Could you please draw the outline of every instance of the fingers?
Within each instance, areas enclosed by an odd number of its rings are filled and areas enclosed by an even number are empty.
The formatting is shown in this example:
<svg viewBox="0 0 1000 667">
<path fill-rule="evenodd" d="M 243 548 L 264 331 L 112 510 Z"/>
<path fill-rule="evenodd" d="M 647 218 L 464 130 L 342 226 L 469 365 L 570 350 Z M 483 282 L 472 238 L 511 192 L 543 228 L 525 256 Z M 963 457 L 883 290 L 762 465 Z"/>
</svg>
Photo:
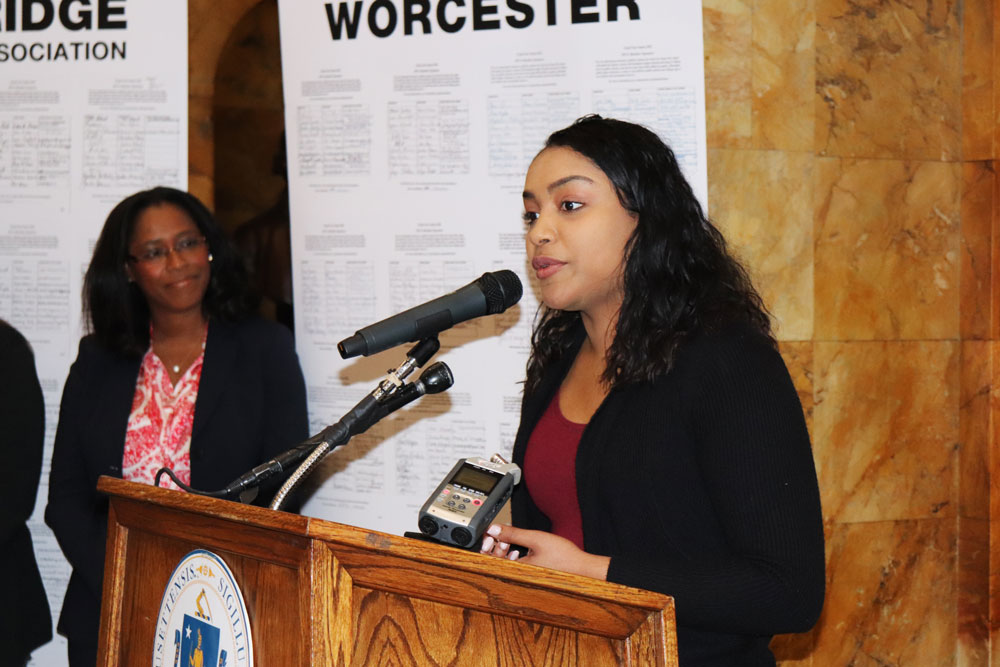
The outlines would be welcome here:
<svg viewBox="0 0 1000 667">
<path fill-rule="evenodd" d="M 487 553 L 491 551 L 495 543 L 494 537 L 487 536 L 483 538 L 481 546 L 481 553 Z"/>
<path fill-rule="evenodd" d="M 487 529 L 486 534 L 493 537 L 497 542 L 501 542 L 509 544 L 519 542 L 526 532 L 531 532 L 508 525 L 502 524 L 493 524 Z"/>
<path fill-rule="evenodd" d="M 610 558 L 585 552 L 567 538 L 542 531 L 523 529 L 495 523 L 488 528 L 480 549 L 484 554 L 523 562 L 530 565 L 544 567 L 586 576 L 606 581 Z"/>
<path fill-rule="evenodd" d="M 515 536 L 524 532 L 519 529 L 510 526 L 499 524 L 493 524 L 487 530 L 481 546 L 481 552 L 495 557 L 506 558 L 510 560 L 516 560 L 523 555 L 527 548 L 518 546 L 512 549 L 511 545 L 514 541 Z"/>
<path fill-rule="evenodd" d="M 481 552 L 487 554 L 499 557 L 506 557 L 509 546 L 509 542 L 505 542 L 501 537 L 502 531 L 502 526 L 498 524 L 493 524 L 487 530 L 481 548 Z"/>
</svg>

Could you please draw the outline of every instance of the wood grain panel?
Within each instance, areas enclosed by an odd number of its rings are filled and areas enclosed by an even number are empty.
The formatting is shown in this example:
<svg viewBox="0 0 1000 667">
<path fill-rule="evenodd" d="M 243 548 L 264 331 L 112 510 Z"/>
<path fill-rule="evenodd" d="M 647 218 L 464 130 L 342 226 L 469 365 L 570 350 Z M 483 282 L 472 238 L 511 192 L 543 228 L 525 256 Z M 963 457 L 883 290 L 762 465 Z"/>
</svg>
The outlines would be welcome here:
<svg viewBox="0 0 1000 667">
<path fill-rule="evenodd" d="M 477 611 L 359 587 L 355 589 L 357 628 L 354 665 L 379 665 L 390 664 L 424 666 L 457 665 L 623 665 L 624 641 Z"/>
<path fill-rule="evenodd" d="M 196 547 L 211 550 L 224 560 L 243 591 L 253 634 L 255 664 L 262 666 L 391 665 L 677 665 L 673 601 L 662 595 L 423 542 L 214 499 L 201 498 L 103 477 L 98 488 L 112 497 L 100 645 L 103 665 L 148 665 L 156 643 L 170 640 L 157 634 L 156 619 L 164 589 L 181 558 Z"/>
<path fill-rule="evenodd" d="M 101 621 L 99 638 L 98 655 L 104 657 L 107 662 L 101 664 L 118 664 L 118 652 L 120 641 L 122 598 L 114 593 L 122 588 L 126 570 L 128 529 L 117 522 L 115 509 L 112 505 L 109 509 L 109 527 L 105 557 L 105 572 L 103 584 Z"/>
<path fill-rule="evenodd" d="M 480 572 L 461 567 L 421 563 L 403 557 L 382 553 L 376 554 L 341 545 L 337 549 L 338 559 L 349 571 L 356 584 L 388 592 L 403 593 L 438 602 L 457 604 L 481 611 L 488 611 L 573 630 L 581 630 L 621 639 L 630 636 L 652 610 L 632 606 L 614 598 L 615 589 L 625 592 L 626 588 L 613 585 L 610 592 L 605 582 L 573 576 L 573 588 L 564 588 L 561 573 L 533 566 L 513 563 L 476 554 L 470 556 L 486 562 L 487 572 Z M 475 568 L 481 568 L 485 564 L 477 563 Z"/>
<path fill-rule="evenodd" d="M 217 549 L 238 552 L 263 560 L 279 563 L 288 567 L 297 567 L 302 561 L 311 541 L 302 535 L 306 524 L 293 521 L 286 525 L 281 522 L 264 527 L 247 524 L 246 519 L 232 518 L 225 516 L 204 516 L 197 513 L 197 506 L 190 509 L 177 509 L 134 503 L 124 503 L 120 505 L 118 519 L 124 526 L 150 532 L 194 544 L 210 543 Z M 252 508 L 225 501 L 221 504 L 268 512 L 260 508 Z"/>
</svg>

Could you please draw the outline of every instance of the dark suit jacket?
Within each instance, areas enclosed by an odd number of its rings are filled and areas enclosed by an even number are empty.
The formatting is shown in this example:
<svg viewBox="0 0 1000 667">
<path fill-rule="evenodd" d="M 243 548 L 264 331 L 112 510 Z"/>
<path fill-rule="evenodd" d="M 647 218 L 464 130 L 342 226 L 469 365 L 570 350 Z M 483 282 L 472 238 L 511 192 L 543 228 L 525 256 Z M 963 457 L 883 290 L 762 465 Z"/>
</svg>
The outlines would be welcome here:
<svg viewBox="0 0 1000 667">
<path fill-rule="evenodd" d="M 81 340 L 78 354 L 64 387 L 49 484 L 49 500 L 45 516 L 73 568 L 57 630 L 72 640 L 97 643 L 108 509 L 107 500 L 95 490 L 99 475 L 121 477 L 126 430 L 141 359 L 127 359 L 101 346 L 92 335 Z M 308 437 L 305 386 L 289 330 L 271 322 L 255 319 L 239 324 L 210 323 L 193 424 L 191 447 L 191 487 L 203 490 L 217 490 L 251 468 Z"/>
<path fill-rule="evenodd" d="M 10 659 L 15 662 L 28 656 L 35 649 L 52 638 L 50 609 L 34 555 L 30 532 L 26 524 L 34 508 L 42 465 L 44 436 L 44 404 L 31 350 L 24 338 L 10 326 L 0 320 L 0 452 L 10 473 L 0 488 L 0 572 L 4 572 L 3 601 L 0 605 L 0 662 Z"/>
<path fill-rule="evenodd" d="M 768 647 L 771 634 L 808 631 L 817 621 L 823 605 L 825 581 L 823 525 L 819 490 L 808 433 L 798 396 L 781 356 L 768 340 L 745 325 L 735 323 L 715 332 L 691 335 L 676 352 L 672 370 L 652 381 L 613 387 L 589 421 L 579 441 L 574 470 L 586 553 L 610 556 L 606 580 L 671 595 L 676 600 L 679 662 L 686 667 L 775 666 L 775 660 Z M 576 324 L 574 346 L 546 370 L 537 389 L 524 395 L 520 425 L 512 453 L 513 462 L 523 466 L 530 436 L 564 380 L 584 340 L 583 326 Z M 512 498 L 512 519 L 515 526 L 551 531 L 551 521 L 531 498 L 532 478 L 540 473 L 529 468 Z"/>
</svg>

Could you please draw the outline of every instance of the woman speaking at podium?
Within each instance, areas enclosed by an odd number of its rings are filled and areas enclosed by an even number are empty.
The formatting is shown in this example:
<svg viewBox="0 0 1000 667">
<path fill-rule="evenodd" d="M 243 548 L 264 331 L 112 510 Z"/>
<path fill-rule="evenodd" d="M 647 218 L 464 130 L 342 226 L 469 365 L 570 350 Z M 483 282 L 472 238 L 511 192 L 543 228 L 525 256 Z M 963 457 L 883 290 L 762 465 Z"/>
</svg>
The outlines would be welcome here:
<svg viewBox="0 0 1000 667">
<path fill-rule="evenodd" d="M 199 489 L 215 490 L 256 465 L 308 437 L 305 388 L 290 332 L 280 325 L 251 317 L 246 278 L 241 261 L 204 205 L 191 194 L 159 186 L 128 197 L 113 208 L 100 234 L 84 282 L 84 309 L 92 332 L 83 338 L 64 388 L 52 460 L 46 518 L 72 568 L 57 630 L 69 639 L 70 665 L 94 665 L 97 648 L 108 504 L 96 488 L 98 477 L 105 474 L 151 485 L 159 468 L 171 467 L 183 482 Z"/>
<path fill-rule="evenodd" d="M 771 333 L 769 317 L 744 270 L 728 252 L 722 235 L 706 218 L 670 149 L 653 133 L 637 125 L 590 115 L 551 135 L 528 169 L 523 197 L 528 258 L 540 285 L 543 308 L 533 334 L 520 423 L 513 454 L 525 477 L 511 501 L 514 527 L 492 525 L 482 547 L 486 553 L 668 594 L 676 601 L 680 664 L 686 666 L 775 665 L 768 643 L 773 634 L 808 631 L 818 618 L 824 595 L 824 544 L 817 479 L 801 405 Z M 527 553 L 515 553 L 510 543 L 527 548 Z"/>
</svg>

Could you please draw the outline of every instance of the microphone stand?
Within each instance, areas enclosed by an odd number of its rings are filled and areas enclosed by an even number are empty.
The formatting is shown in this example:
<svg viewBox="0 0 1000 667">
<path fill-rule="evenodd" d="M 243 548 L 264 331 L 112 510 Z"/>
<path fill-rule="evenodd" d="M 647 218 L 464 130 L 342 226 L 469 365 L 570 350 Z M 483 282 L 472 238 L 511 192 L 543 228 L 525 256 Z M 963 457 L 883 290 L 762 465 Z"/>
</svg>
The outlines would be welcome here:
<svg viewBox="0 0 1000 667">
<path fill-rule="evenodd" d="M 255 496 L 260 484 L 266 480 L 289 469 L 295 464 L 302 463 L 283 485 L 270 504 L 270 509 L 278 509 L 295 487 L 329 451 L 346 443 L 353 436 L 364 432 L 382 418 L 427 393 L 437 393 L 450 387 L 454 380 L 450 370 L 443 362 L 430 366 L 416 383 L 407 384 L 403 381 L 415 368 L 422 367 L 441 347 L 436 335 L 422 340 L 407 352 L 407 359 L 396 369 L 391 369 L 378 386 L 336 422 L 297 446 L 254 468 L 218 491 L 203 491 L 195 489 L 179 480 L 171 469 L 164 467 L 157 472 L 154 485 L 158 486 L 162 475 L 168 475 L 178 487 L 187 492 L 217 498 L 231 498 L 237 496 L 244 502 L 250 502 Z"/>
<path fill-rule="evenodd" d="M 330 450 L 345 443 L 353 436 L 364 432 L 379 420 L 425 393 L 435 393 L 446 390 L 453 382 L 453 375 L 444 363 L 433 364 L 423 375 L 414 390 L 415 384 L 406 385 L 402 382 L 415 368 L 423 365 L 441 346 L 435 335 L 418 342 L 407 354 L 407 358 L 398 369 L 391 369 L 379 385 L 340 420 L 327 428 L 318 435 L 320 442 L 285 482 L 273 498 L 269 508 L 278 511 L 288 496 Z M 433 376 L 437 378 L 424 383 L 423 376 Z"/>
</svg>

